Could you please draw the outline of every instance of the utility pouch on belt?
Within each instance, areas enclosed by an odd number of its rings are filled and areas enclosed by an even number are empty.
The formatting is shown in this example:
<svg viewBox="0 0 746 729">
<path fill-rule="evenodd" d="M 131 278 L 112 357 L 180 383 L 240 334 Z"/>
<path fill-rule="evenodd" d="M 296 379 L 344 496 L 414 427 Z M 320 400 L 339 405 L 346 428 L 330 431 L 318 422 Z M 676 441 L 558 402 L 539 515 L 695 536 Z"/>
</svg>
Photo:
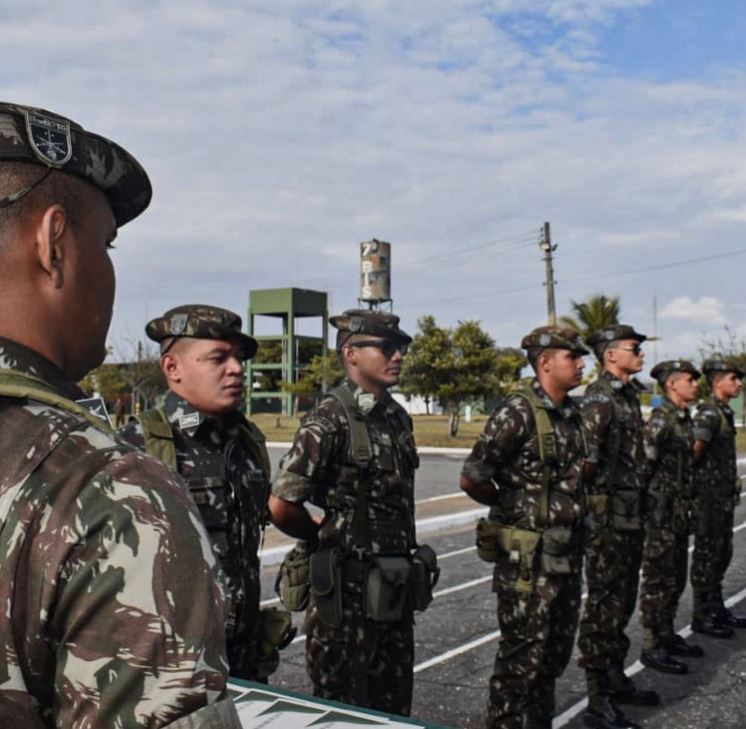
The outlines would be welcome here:
<svg viewBox="0 0 746 729">
<path fill-rule="evenodd" d="M 545 530 L 542 535 L 541 561 L 542 571 L 546 574 L 569 574 L 571 570 L 569 558 L 574 536 L 572 530 L 565 527 L 553 527 Z"/>
<path fill-rule="evenodd" d="M 600 526 L 604 526 L 607 524 L 608 514 L 608 504 L 609 498 L 607 494 L 586 494 L 586 501 L 589 512 L 593 514 L 596 524 Z"/>
<path fill-rule="evenodd" d="M 333 548 L 312 553 L 310 560 L 310 572 L 311 594 L 320 619 L 331 627 L 336 627 L 341 623 L 342 613 L 341 565 L 337 551 Z"/>
<path fill-rule="evenodd" d="M 640 492 L 632 490 L 619 490 L 614 492 L 611 498 L 612 510 L 612 526 L 619 531 L 638 530 L 641 528 L 641 499 Z"/>
<path fill-rule="evenodd" d="M 286 555 L 278 571 L 275 583 L 275 591 L 285 608 L 294 612 L 299 612 L 305 610 L 308 604 L 310 591 L 310 570 L 309 563 L 310 555 L 304 543 L 298 542 Z"/>
<path fill-rule="evenodd" d="M 275 671 L 279 663 L 279 652 L 291 643 L 297 632 L 297 628 L 293 627 L 290 613 L 286 610 L 276 607 L 265 607 L 260 609 L 256 661 L 256 673 L 258 678 L 265 679 Z"/>
<path fill-rule="evenodd" d="M 380 557 L 374 557 L 369 568 L 365 587 L 366 601 L 366 617 L 376 622 L 397 622 L 402 618 L 407 597 L 410 568 L 410 560 L 406 557 L 390 556 Z"/>
<path fill-rule="evenodd" d="M 476 527 L 476 545 L 478 557 L 484 561 L 492 563 L 496 562 L 498 557 L 503 551 L 500 547 L 498 541 L 498 533 L 503 527 L 497 523 L 482 516 L 477 522 Z"/>
<path fill-rule="evenodd" d="M 409 584 L 410 597 L 413 609 L 417 611 L 424 611 L 433 600 L 433 589 L 437 583 L 440 575 L 440 569 L 437 565 L 437 555 L 429 545 L 421 545 L 412 556 Z"/>
<path fill-rule="evenodd" d="M 510 563 L 517 565 L 518 574 L 513 586 L 516 591 L 523 592 L 529 592 L 533 589 L 535 574 L 534 564 L 536 551 L 541 537 L 541 533 L 507 526 L 496 525 L 497 544 L 501 553 L 508 554 Z"/>
</svg>

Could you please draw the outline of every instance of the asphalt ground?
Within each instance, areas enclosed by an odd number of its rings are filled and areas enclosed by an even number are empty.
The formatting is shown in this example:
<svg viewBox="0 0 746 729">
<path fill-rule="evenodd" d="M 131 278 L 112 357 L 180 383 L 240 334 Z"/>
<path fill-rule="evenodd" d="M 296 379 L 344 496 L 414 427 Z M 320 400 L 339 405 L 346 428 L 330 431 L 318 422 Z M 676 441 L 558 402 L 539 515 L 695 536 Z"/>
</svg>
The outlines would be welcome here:
<svg viewBox="0 0 746 729">
<path fill-rule="evenodd" d="M 423 455 L 416 488 L 418 522 L 428 521 L 433 504 L 446 504 L 445 518 L 418 541 L 429 543 L 439 555 L 441 576 L 432 605 L 425 613 L 417 614 L 415 632 L 416 648 L 413 717 L 443 725 L 467 729 L 484 726 L 487 686 L 499 637 L 494 595 L 491 591 L 491 567 L 477 558 L 474 545 L 473 515 L 464 523 L 458 523 L 462 514 L 479 506 L 457 496 L 457 482 L 463 455 Z M 635 615 L 627 632 L 632 642 L 627 665 L 640 687 L 653 688 L 661 694 L 661 706 L 653 708 L 624 707 L 629 716 L 647 727 L 687 729 L 726 729 L 746 726 L 746 629 L 729 640 L 718 640 L 695 634 L 689 638 L 688 624 L 691 617 L 691 592 L 688 588 L 681 601 L 676 628 L 691 641 L 704 647 L 705 658 L 686 660 L 691 671 L 685 677 L 671 676 L 643 668 L 637 660 L 640 650 L 641 630 Z M 581 727 L 585 693 L 584 673 L 577 666 L 577 651 L 557 685 L 557 714 L 554 729 Z M 737 508 L 734 541 L 735 555 L 724 585 L 724 594 L 734 610 L 746 613 L 746 503 Z M 293 615 L 300 631 L 293 644 L 283 651 L 280 668 L 271 678 L 272 685 L 310 693 L 311 687 L 305 672 L 301 614 Z M 268 605 L 274 601 L 273 583 L 278 566 L 269 564 L 262 569 L 263 599 Z M 274 464 L 283 452 L 275 447 L 270 450 Z"/>
</svg>

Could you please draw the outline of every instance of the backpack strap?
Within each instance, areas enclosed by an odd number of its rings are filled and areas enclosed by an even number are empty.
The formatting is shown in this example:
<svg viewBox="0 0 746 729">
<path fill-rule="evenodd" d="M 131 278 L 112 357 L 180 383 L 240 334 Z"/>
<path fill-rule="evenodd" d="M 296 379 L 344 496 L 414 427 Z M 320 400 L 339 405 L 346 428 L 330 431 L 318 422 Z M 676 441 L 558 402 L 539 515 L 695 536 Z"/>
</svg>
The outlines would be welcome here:
<svg viewBox="0 0 746 729">
<path fill-rule="evenodd" d="M 618 424 L 618 407 L 615 400 L 615 393 L 611 384 L 606 378 L 600 377 L 597 381 L 604 393 L 609 399 L 612 405 L 614 416 L 607 440 L 607 460 L 608 466 L 606 487 L 611 494 L 615 489 L 615 480 L 621 448 L 621 430 Z"/>
<path fill-rule="evenodd" d="M 349 434 L 349 454 L 350 462 L 358 468 L 359 478 L 352 529 L 353 541 L 357 547 L 364 549 L 366 545 L 367 482 L 373 457 L 373 449 L 364 414 L 360 410 L 357 402 L 352 393 L 344 383 L 329 391 L 329 395 L 335 398 L 341 405 L 344 411 L 348 426 Z"/>
<path fill-rule="evenodd" d="M 21 399 L 31 400 L 56 407 L 79 417 L 98 430 L 107 434 L 112 434 L 113 430 L 108 424 L 85 408 L 58 393 L 55 388 L 44 381 L 28 374 L 15 370 L 0 368 L 0 396 Z"/>
<path fill-rule="evenodd" d="M 177 461 L 173 430 L 164 412 L 159 408 L 154 408 L 143 412 L 133 417 L 140 425 L 143 431 L 146 452 L 164 462 L 173 470 L 177 470 Z"/>
</svg>

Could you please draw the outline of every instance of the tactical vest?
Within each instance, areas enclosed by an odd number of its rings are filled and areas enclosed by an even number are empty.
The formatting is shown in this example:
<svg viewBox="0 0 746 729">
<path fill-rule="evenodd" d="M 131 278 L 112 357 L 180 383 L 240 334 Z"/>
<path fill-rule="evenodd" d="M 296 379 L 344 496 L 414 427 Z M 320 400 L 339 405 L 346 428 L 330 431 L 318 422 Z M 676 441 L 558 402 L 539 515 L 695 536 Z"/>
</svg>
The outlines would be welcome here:
<svg viewBox="0 0 746 729">
<path fill-rule="evenodd" d="M 387 505 L 371 499 L 369 492 L 374 481 L 382 472 L 382 460 L 389 460 L 388 467 L 404 472 L 403 479 L 419 465 L 409 420 L 403 411 L 396 410 L 397 428 L 392 440 L 390 433 L 369 429 L 366 418 L 349 388 L 343 383 L 327 393 L 341 405 L 348 425 L 349 445 L 339 469 L 339 476 L 336 487 L 327 499 L 327 520 L 320 530 L 321 547 L 337 547 L 346 553 L 367 556 L 375 554 L 409 554 L 415 546 L 414 503 L 409 503 L 403 512 L 401 506 L 402 493 L 393 493 L 390 498 L 399 500 L 387 513 L 381 508 Z M 378 451 L 377 456 L 374 447 L 374 438 Z"/>
<path fill-rule="evenodd" d="M 698 462 L 697 469 L 701 472 L 704 468 L 711 473 L 718 471 L 718 488 L 713 492 L 710 485 L 706 493 L 700 494 L 702 503 L 711 506 L 713 501 L 724 500 L 730 505 L 733 495 L 733 482 L 740 484 L 736 462 L 737 456 L 735 440 L 735 426 L 727 416 L 724 410 L 714 398 L 711 398 L 701 405 L 710 405 L 716 409 L 719 417 L 719 429 L 707 446 L 703 459 Z M 721 464 L 728 464 L 730 473 L 723 472 Z"/>
</svg>

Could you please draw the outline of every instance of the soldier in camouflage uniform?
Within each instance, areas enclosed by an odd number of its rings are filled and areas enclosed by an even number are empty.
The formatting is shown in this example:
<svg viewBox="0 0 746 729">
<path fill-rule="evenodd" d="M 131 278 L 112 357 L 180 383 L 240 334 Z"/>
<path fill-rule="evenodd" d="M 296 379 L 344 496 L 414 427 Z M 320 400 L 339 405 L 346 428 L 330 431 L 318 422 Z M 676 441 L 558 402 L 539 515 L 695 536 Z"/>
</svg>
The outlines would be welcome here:
<svg viewBox="0 0 746 729">
<path fill-rule="evenodd" d="M 529 385 L 509 396 L 493 413 L 463 467 L 460 486 L 472 498 L 491 507 L 488 521 L 481 523 L 477 534 L 480 557 L 495 562 L 493 588 L 497 595 L 497 617 L 502 632 L 490 684 L 487 728 L 492 729 L 550 729 L 555 706 L 554 686 L 571 657 L 581 600 L 582 534 L 585 506 L 582 482 L 583 444 L 579 411 L 567 394 L 580 383 L 586 351 L 575 331 L 556 327 L 539 327 L 526 336 L 521 343 L 537 376 Z"/>
<path fill-rule="evenodd" d="M 273 484 L 270 506 L 273 522 L 286 533 L 311 543 L 311 599 L 305 620 L 307 669 L 317 696 L 397 714 L 409 715 L 413 682 L 413 607 L 404 576 L 416 545 L 414 521 L 414 473 L 419 463 L 409 417 L 386 390 L 398 383 L 403 357 L 411 338 L 398 327 L 399 318 L 392 314 L 362 310 L 349 310 L 329 320 L 338 329 L 337 348 L 347 376 L 342 383 L 325 395 L 317 407 L 304 417 L 290 450 L 283 458 Z M 389 585 L 390 614 L 372 601 L 381 586 L 381 572 Z M 324 511 L 320 524 L 305 509 L 306 501 Z M 365 432 L 369 439 L 370 452 L 364 453 Z"/>
<path fill-rule="evenodd" d="M 257 341 L 241 332 L 241 319 L 237 314 L 214 306 L 184 305 L 172 309 L 147 324 L 146 335 L 161 346 L 160 364 L 169 388 L 163 407 L 142 413 L 121 431 L 127 441 L 167 462 L 184 478 L 198 507 L 227 579 L 231 605 L 227 626 L 230 675 L 249 680 L 265 680 L 275 666 L 260 662 L 257 653 L 260 591 L 258 550 L 261 532 L 266 520 L 266 505 L 269 494 L 269 460 L 263 435 L 256 425 L 246 420 L 240 409 L 244 391 L 244 363 L 257 351 Z"/>
<path fill-rule="evenodd" d="M 694 443 L 696 508 L 695 541 L 691 570 L 694 607 L 692 630 L 714 637 L 731 637 L 735 628 L 746 628 L 746 617 L 735 615 L 723 605 L 722 582 L 733 553 L 732 541 L 734 508 L 740 498 L 741 482 L 737 472 L 734 416 L 728 402 L 740 394 L 745 373 L 738 365 L 724 361 L 722 357 L 715 357 L 705 361 L 702 368 L 712 390 L 711 396 L 697 408 L 694 418 Z"/>
<path fill-rule="evenodd" d="M 596 538 L 587 544 L 585 567 L 588 595 L 580 625 L 578 643 L 580 651 L 579 665 L 586 670 L 589 704 L 585 719 L 587 725 L 595 727 L 628 727 L 635 726 L 616 708 L 615 703 L 654 705 L 660 702 L 656 692 L 639 690 L 623 671 L 630 642 L 624 632 L 636 606 L 643 547 L 642 516 L 641 508 L 645 490 L 643 436 L 643 422 L 639 400 L 640 385 L 631 377 L 642 369 L 644 357 L 641 344 L 647 338 L 628 325 L 614 324 L 593 333 L 587 340 L 603 368 L 597 380 L 588 386 L 581 407 L 587 453 L 584 470 L 587 503 L 596 523 Z"/>
<path fill-rule="evenodd" d="M 103 361 L 114 292 L 114 271 L 107 251 L 118 229 L 146 209 L 152 193 L 148 177 L 136 160 L 122 148 L 49 111 L 0 103 L 0 288 L 4 300 L 0 325 L 0 601 L 0 726 L 32 729 L 87 727 L 135 728 L 240 726 L 234 706 L 225 696 L 224 597 L 217 564 L 197 512 L 180 481 L 159 462 L 140 453 L 116 437 L 107 422 L 96 417 L 75 381 Z"/>
<path fill-rule="evenodd" d="M 687 405 L 696 399 L 699 371 L 687 360 L 673 360 L 657 363 L 650 372 L 651 376 L 658 381 L 665 394 L 662 404 L 655 408 L 644 428 L 644 440 L 648 477 L 645 517 L 645 538 L 640 596 L 640 612 L 643 631 L 642 664 L 653 669 L 674 674 L 685 674 L 689 667 L 672 656 L 699 657 L 704 653 L 699 646 L 689 644 L 675 632 L 674 623 L 679 601 L 687 582 L 688 541 L 693 503 L 692 470 L 692 421 Z"/>
</svg>

